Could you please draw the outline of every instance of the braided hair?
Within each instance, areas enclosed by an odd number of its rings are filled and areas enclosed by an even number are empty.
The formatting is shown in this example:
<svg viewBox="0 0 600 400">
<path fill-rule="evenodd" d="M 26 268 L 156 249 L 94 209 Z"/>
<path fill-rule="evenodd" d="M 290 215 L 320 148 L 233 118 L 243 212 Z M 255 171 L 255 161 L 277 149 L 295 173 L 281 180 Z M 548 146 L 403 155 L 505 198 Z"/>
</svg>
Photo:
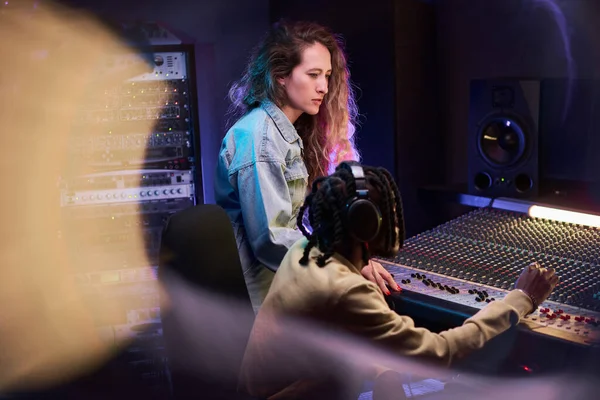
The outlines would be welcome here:
<svg viewBox="0 0 600 400">
<path fill-rule="evenodd" d="M 334 253 L 336 248 L 342 244 L 348 235 L 344 218 L 345 206 L 356 193 L 356 183 L 352 172 L 340 164 L 330 176 L 317 178 L 313 183 L 311 192 L 307 197 L 298 215 L 297 226 L 308 240 L 308 244 L 300 261 L 300 265 L 307 265 L 311 249 L 316 246 L 322 253 L 317 259 L 317 265 L 323 267 Z M 385 246 L 391 250 L 398 241 L 401 246 L 405 238 L 404 221 L 401 195 L 391 174 L 386 169 L 367 166 L 362 166 L 368 184 L 373 187 L 379 192 L 381 197 L 379 207 L 384 225 L 381 229 L 386 229 Z M 303 220 L 306 210 L 308 210 L 308 219 L 313 232 L 309 232 L 303 224 Z M 367 245 L 363 243 L 363 257 L 366 264 L 370 257 Z M 350 165 L 359 165 L 354 162 L 345 162 Z"/>
</svg>

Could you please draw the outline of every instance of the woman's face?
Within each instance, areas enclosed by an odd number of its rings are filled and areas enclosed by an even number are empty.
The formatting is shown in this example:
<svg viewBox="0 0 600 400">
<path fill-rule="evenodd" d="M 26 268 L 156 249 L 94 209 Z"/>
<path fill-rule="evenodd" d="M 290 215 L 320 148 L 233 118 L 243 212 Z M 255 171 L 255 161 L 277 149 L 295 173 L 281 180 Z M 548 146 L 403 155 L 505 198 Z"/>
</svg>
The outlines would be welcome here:
<svg viewBox="0 0 600 400">
<path fill-rule="evenodd" d="M 294 68 L 290 74 L 286 77 L 277 79 L 279 83 L 283 86 L 287 95 L 287 99 L 282 108 L 282 110 L 293 124 L 304 113 L 315 115 L 318 113 L 324 97 L 328 91 L 328 83 L 332 68 L 331 63 L 331 55 L 328 49 L 320 43 L 316 43 L 307 47 L 303 50 L 301 63 Z"/>
</svg>

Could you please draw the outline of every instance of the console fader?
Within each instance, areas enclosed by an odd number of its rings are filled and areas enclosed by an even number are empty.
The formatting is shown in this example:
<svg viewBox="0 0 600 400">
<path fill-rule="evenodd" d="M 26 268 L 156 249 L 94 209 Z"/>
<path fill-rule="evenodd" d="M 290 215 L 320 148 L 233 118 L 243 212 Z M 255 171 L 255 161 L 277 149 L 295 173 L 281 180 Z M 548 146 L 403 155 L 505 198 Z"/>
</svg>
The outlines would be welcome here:
<svg viewBox="0 0 600 400">
<path fill-rule="evenodd" d="M 584 345 L 600 345 L 600 229 L 534 218 L 525 214 L 489 208 L 484 208 L 472 212 L 433 229 L 406 240 L 403 248 L 393 260 L 380 260 L 384 266 L 395 275 L 395 280 L 406 291 L 421 297 L 426 301 L 469 317 L 489 303 L 503 298 L 513 286 L 525 266 L 536 261 L 544 267 L 550 267 L 555 269 L 560 281 L 549 299 L 534 312 L 523 320 L 522 324 L 535 332 Z"/>
</svg>

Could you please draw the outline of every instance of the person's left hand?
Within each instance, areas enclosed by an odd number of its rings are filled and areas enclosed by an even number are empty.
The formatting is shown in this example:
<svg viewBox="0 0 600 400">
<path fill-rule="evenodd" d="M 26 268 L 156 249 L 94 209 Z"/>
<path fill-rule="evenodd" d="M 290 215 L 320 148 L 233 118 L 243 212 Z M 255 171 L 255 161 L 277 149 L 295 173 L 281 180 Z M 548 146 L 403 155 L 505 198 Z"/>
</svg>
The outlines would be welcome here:
<svg viewBox="0 0 600 400">
<path fill-rule="evenodd" d="M 402 291 L 398 284 L 394 281 L 393 277 L 380 263 L 373 261 L 369 261 L 369 264 L 362 268 L 361 273 L 365 278 L 374 283 L 378 285 L 384 294 L 389 295 L 391 294 L 386 284 L 393 290 L 397 292 Z"/>
</svg>

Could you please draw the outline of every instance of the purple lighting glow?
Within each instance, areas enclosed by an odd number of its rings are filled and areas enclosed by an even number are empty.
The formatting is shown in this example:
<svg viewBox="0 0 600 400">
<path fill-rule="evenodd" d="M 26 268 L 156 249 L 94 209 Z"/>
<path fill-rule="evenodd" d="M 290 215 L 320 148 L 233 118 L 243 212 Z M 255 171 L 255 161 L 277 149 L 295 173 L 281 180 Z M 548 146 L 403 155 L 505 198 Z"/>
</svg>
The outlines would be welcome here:
<svg viewBox="0 0 600 400">
<path fill-rule="evenodd" d="M 559 30 L 563 42 L 564 54 L 567 64 L 567 73 L 568 83 L 564 109 L 563 110 L 563 123 L 566 118 L 567 112 L 570 107 L 572 92 L 572 83 L 576 74 L 575 70 L 576 66 L 572 56 L 571 45 L 569 38 L 567 22 L 565 15 L 558 4 L 558 0 L 531 0 L 534 6 L 543 8 L 549 12 Z"/>
</svg>

